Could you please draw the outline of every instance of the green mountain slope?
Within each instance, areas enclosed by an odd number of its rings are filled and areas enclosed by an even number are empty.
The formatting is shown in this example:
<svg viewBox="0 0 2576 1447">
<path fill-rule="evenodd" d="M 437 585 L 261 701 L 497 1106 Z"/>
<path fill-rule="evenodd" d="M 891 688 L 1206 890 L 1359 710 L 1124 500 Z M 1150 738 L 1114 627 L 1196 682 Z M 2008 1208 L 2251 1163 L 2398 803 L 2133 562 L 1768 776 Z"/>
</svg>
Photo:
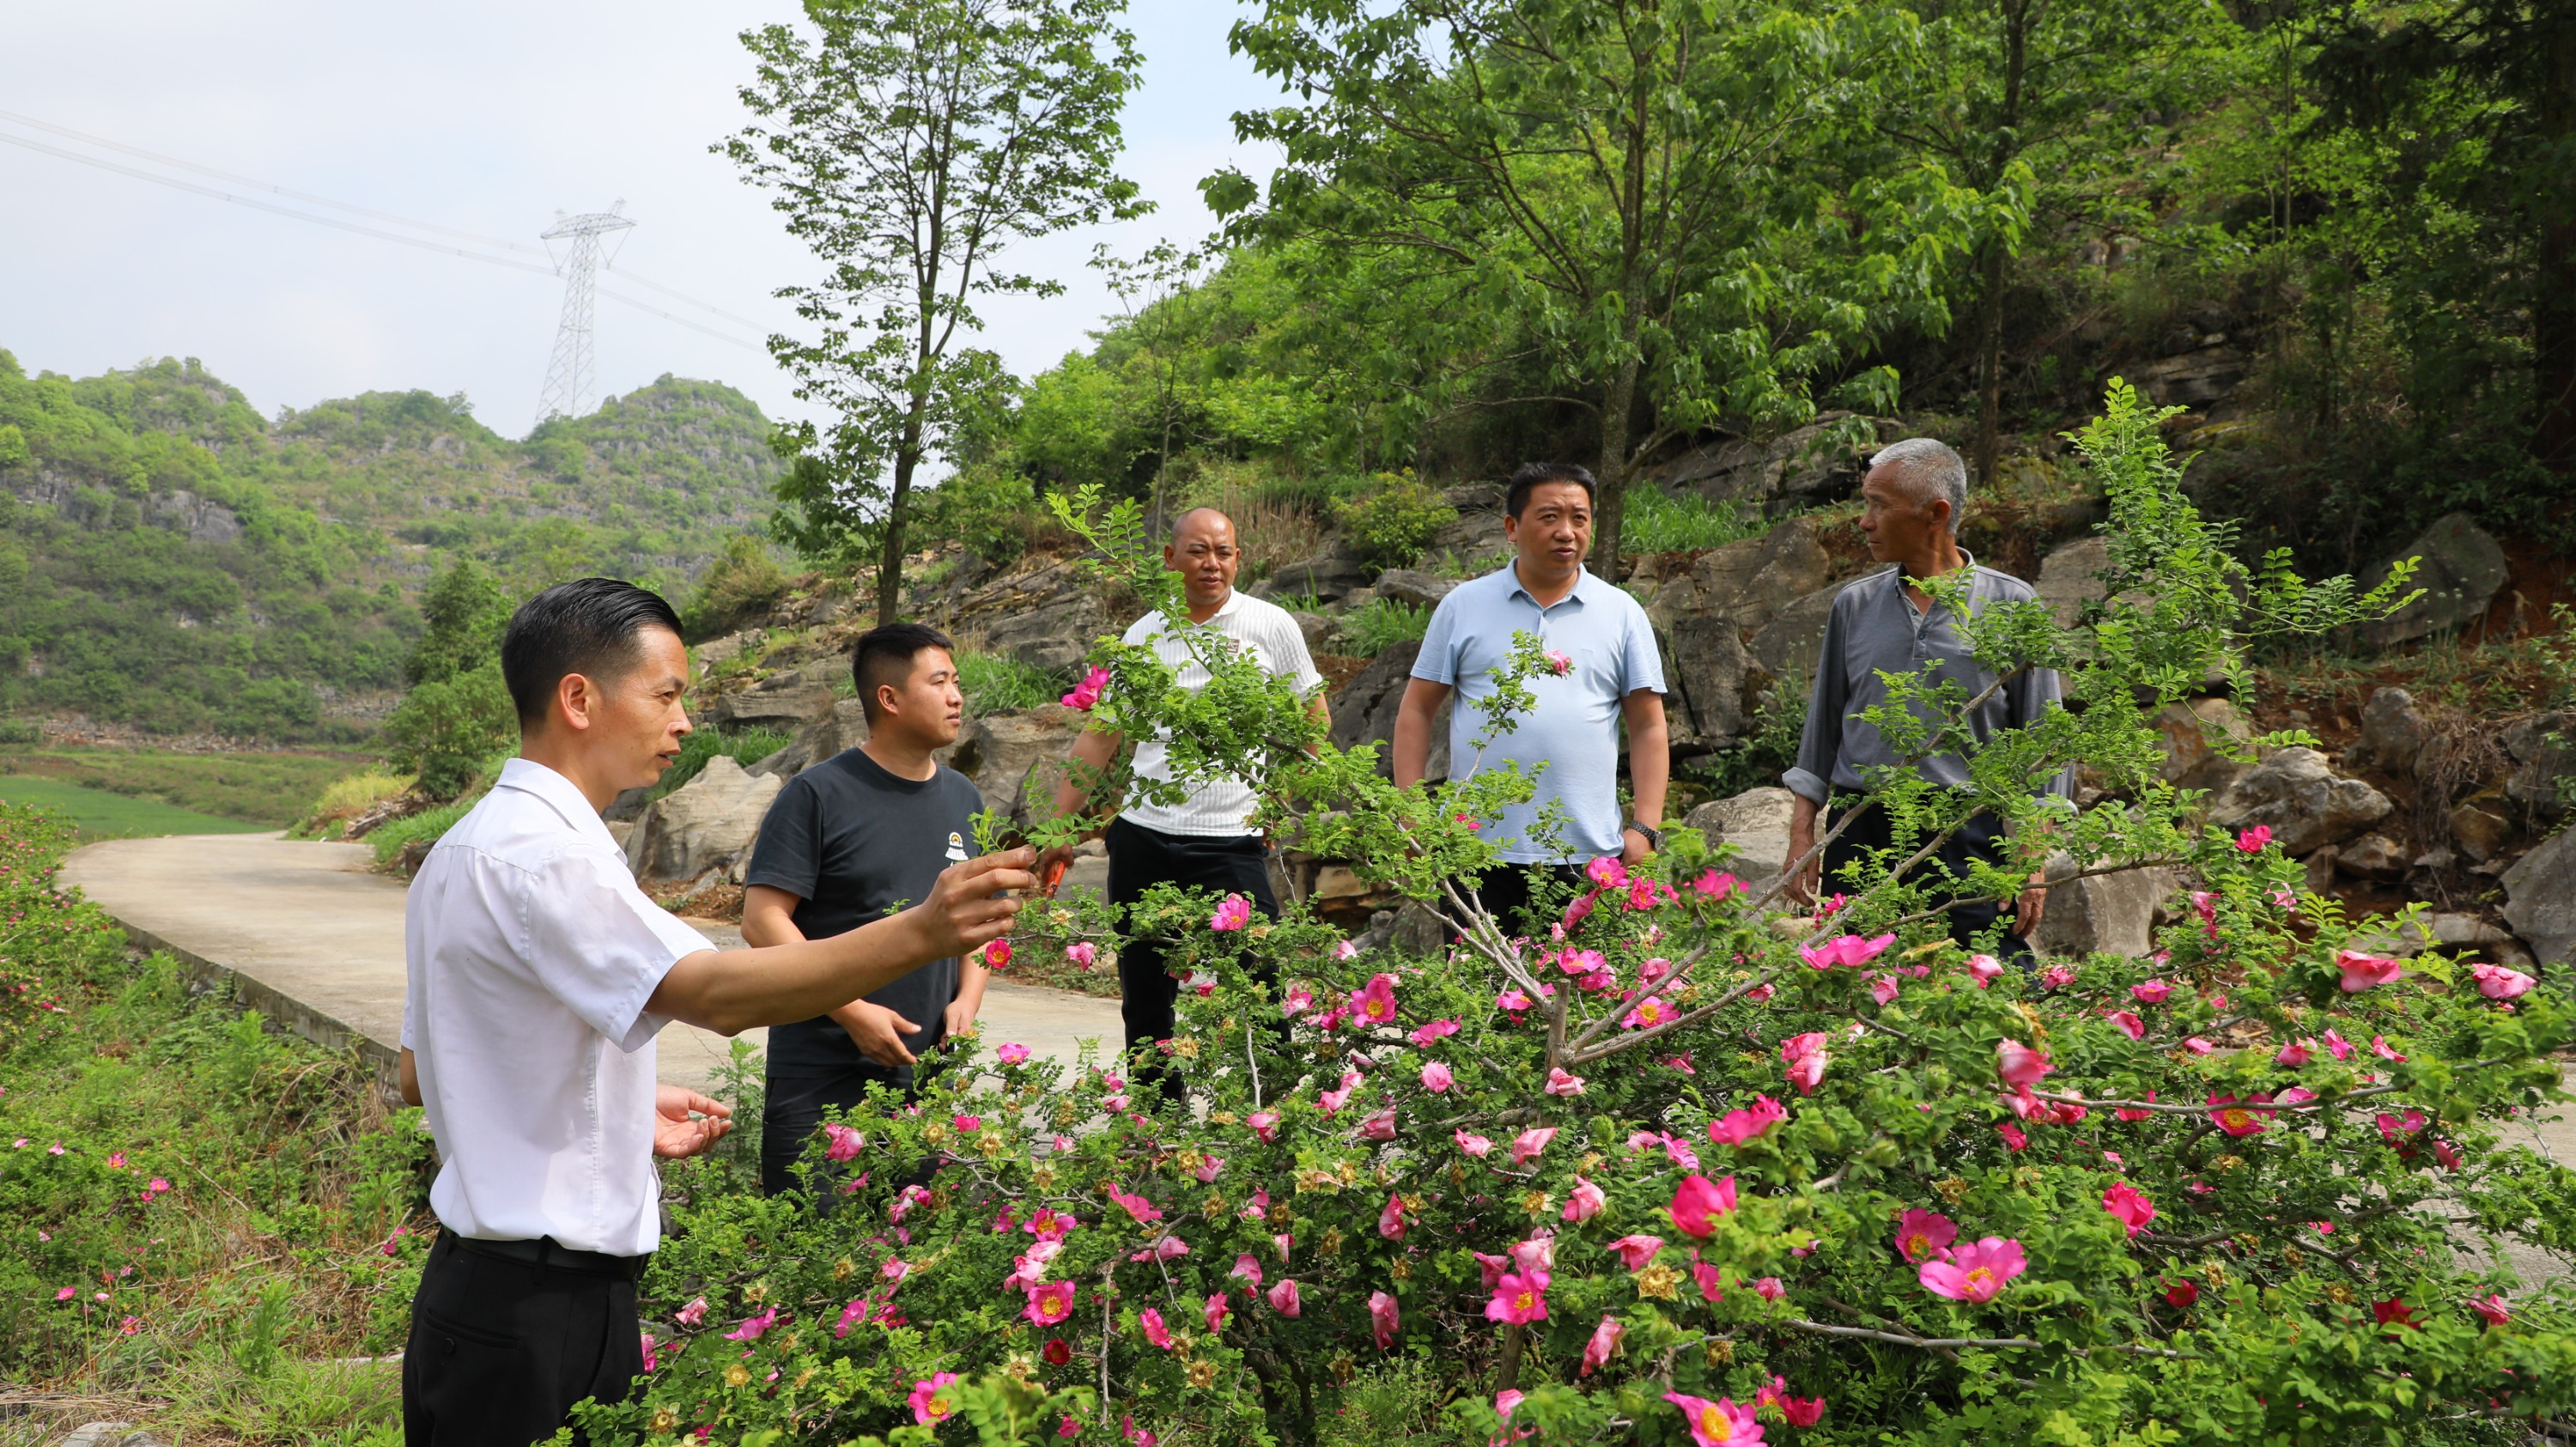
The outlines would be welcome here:
<svg viewBox="0 0 2576 1447">
<path fill-rule="evenodd" d="M 400 661 L 420 626 L 414 595 L 449 555 L 478 556 L 521 592 L 588 571 L 629 577 L 677 595 L 730 535 L 759 523 L 776 465 L 764 442 L 770 426 L 748 399 L 721 384 L 664 378 L 583 418 L 552 421 L 524 443 L 505 440 L 475 420 L 462 398 L 375 392 L 267 420 L 197 360 L 163 360 L 89 379 L 28 373 L 0 350 L 0 712 L 86 717 L 166 733 L 210 731 L 280 740 L 361 738 L 400 679 Z"/>
</svg>

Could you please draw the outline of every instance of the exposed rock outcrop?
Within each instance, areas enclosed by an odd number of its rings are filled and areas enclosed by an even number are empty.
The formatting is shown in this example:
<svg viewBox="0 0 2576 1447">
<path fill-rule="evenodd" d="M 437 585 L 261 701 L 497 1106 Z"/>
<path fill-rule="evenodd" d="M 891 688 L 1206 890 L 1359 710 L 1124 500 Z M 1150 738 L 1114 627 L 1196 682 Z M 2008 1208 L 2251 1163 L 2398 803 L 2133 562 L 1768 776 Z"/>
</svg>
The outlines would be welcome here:
<svg viewBox="0 0 2576 1447">
<path fill-rule="evenodd" d="M 1700 446 L 1639 474 L 1670 492 L 1692 492 L 1714 501 L 1754 503 L 1775 512 L 1801 509 L 1841 499 L 1856 489 L 1873 444 L 1853 446 L 1836 438 L 1834 425 L 1852 416 L 1849 412 L 1820 412 L 1815 423 L 1765 440 L 1733 439 Z M 1889 419 L 1872 419 L 1871 432 L 1882 441 L 1901 434 L 1902 425 Z"/>
<path fill-rule="evenodd" d="M 1759 630 L 1773 620 L 1787 603 L 1823 588 L 1834 579 L 1832 560 L 1820 544 L 1814 519 L 1802 516 L 1783 523 L 1761 537 L 1738 540 L 1705 553 L 1677 573 L 1632 577 L 1630 587 L 1644 597 L 1651 621 L 1666 628 L 1680 618 L 1697 613 L 1723 614 L 1741 630 Z"/>
<path fill-rule="evenodd" d="M 2482 618 L 2492 600 L 2509 579 L 2509 568 L 2500 544 L 2463 514 L 2454 513 L 2441 518 L 2397 555 L 2398 559 L 2421 558 L 2411 583 L 2424 594 L 2383 621 L 2362 626 L 2357 630 L 2364 643 L 2384 647 L 2456 629 Z M 2389 575 L 2394 562 L 2376 568 L 2367 581 L 2375 584 Z"/>
<path fill-rule="evenodd" d="M 2071 857 L 2060 854 L 2050 858 L 2047 871 L 2053 882 L 2032 947 L 2044 954 L 2078 956 L 2098 951 L 2140 956 L 2153 949 L 2151 932 L 2157 904 L 2178 887 L 2174 872 L 2164 867 L 2138 867 L 2082 877 Z"/>
<path fill-rule="evenodd" d="M 1666 707 L 1670 746 L 1678 753 L 1704 752 L 1748 732 L 1761 697 L 1771 684 L 1771 675 L 1750 658 L 1732 618 L 1720 613 L 1694 613 L 1678 618 L 1659 636 L 1667 688 Z"/>
<path fill-rule="evenodd" d="M 2412 775 L 2417 758 L 2430 735 L 2430 727 L 2407 690 L 2391 686 L 2376 689 L 2362 709 L 2360 737 L 2348 756 L 2356 767 L 2375 767 L 2400 776 Z"/>
<path fill-rule="evenodd" d="M 758 727 L 793 734 L 816 719 L 829 714 L 836 697 L 821 668 L 775 675 L 748 689 L 718 696 L 706 710 L 703 723 L 724 730 Z"/>
<path fill-rule="evenodd" d="M 2576 829 L 2557 834 L 2527 854 L 2500 876 L 2508 901 L 2503 910 L 2504 917 L 2543 964 L 2576 963 Z"/>
<path fill-rule="evenodd" d="M 1392 777 L 1392 739 L 1397 713 L 1421 645 L 1407 640 L 1383 651 L 1355 676 L 1332 701 L 1332 742 L 1345 750 L 1371 741 L 1379 745 L 1378 766 L 1381 776 Z M 1455 697 L 1435 717 L 1426 764 L 1426 779 L 1446 779 L 1450 770 L 1449 724 Z"/>
<path fill-rule="evenodd" d="M 1001 712 L 969 719 L 955 744 L 944 752 L 943 761 L 974 782 L 987 807 L 1025 828 L 1034 812 L 1042 813 L 1052 799 L 1061 761 L 1070 756 L 1073 743 L 1083 726 L 1082 715 L 1057 703 L 1024 712 Z"/>
<path fill-rule="evenodd" d="M 2279 749 L 2239 778 L 2220 801 L 2211 817 L 2226 829 L 2268 826 L 2274 842 L 2294 857 L 2349 839 L 2386 817 L 2393 808 L 2391 801 L 2361 780 L 2335 774 L 2322 754 L 2307 747 Z"/>
<path fill-rule="evenodd" d="M 2223 794 L 2250 765 L 2230 756 L 2249 747 L 2253 733 L 2229 700 L 2213 697 L 2169 704 L 2148 721 L 2164 735 L 2167 758 L 2159 777 L 2180 788 L 2203 790 L 2214 796 Z"/>
<path fill-rule="evenodd" d="M 1727 868 L 1749 884 L 1763 884 L 1777 877 L 1785 867 L 1794 794 L 1783 786 L 1760 786 L 1728 798 L 1701 804 L 1685 815 L 1684 825 L 1703 834 L 1711 845 L 1723 843 L 1735 846 L 1741 852 Z"/>
<path fill-rule="evenodd" d="M 731 756 L 714 755 L 697 776 L 644 811 L 626 843 L 628 861 L 638 879 L 647 882 L 690 881 L 722 868 L 737 873 L 746 860 L 764 816 L 783 784 L 782 778 L 749 775 Z"/>
<path fill-rule="evenodd" d="M 2040 601 L 2050 606 L 2060 626 L 2074 626 L 2083 603 L 2100 601 L 2109 595 L 2098 575 L 2110 565 L 2106 540 L 2096 536 L 2071 541 L 2052 550 L 2041 561 L 2040 576 L 2034 587 Z"/>
</svg>

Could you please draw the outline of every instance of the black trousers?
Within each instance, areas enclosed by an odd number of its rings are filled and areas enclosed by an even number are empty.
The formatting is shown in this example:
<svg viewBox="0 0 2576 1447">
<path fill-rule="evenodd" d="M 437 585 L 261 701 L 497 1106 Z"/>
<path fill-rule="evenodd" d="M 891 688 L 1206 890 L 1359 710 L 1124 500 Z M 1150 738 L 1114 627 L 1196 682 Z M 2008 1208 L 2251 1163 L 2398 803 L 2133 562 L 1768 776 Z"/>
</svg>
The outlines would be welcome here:
<svg viewBox="0 0 2576 1447">
<path fill-rule="evenodd" d="M 1112 822 L 1106 834 L 1109 902 L 1121 911 L 1139 902 L 1149 887 L 1161 883 L 1241 894 L 1265 917 L 1275 918 L 1279 912 L 1268 874 L 1266 842 L 1258 836 L 1207 838 L 1175 835 L 1141 826 L 1122 817 Z M 1126 1045 L 1129 1050 L 1173 1037 L 1179 981 L 1169 972 L 1163 950 L 1149 941 L 1136 941 L 1120 951 L 1118 964 Z M 1164 1076 L 1166 1095 L 1174 1093 L 1178 1081 Z"/>
<path fill-rule="evenodd" d="M 1979 813 L 1956 830 L 1906 880 L 1939 893 L 1957 887 L 1951 881 L 1965 882 L 1973 861 L 2000 868 L 2006 859 L 2001 820 L 1991 813 Z M 1825 823 L 1829 829 L 1856 812 L 1849 829 L 1826 847 L 1820 895 L 1829 897 L 1846 887 L 1840 870 L 1862 859 L 1866 852 L 1894 847 L 1891 816 L 1872 801 L 1836 810 Z M 1947 911 L 1951 937 L 1964 947 L 1970 946 L 1975 936 L 1994 926 L 2003 912 L 1998 902 L 1989 899 L 1964 902 Z M 2020 963 L 2031 958 L 2028 944 L 2018 933 L 2007 932 L 2000 942 L 2004 959 Z M 1922 846 L 1922 836 L 1910 836 L 1904 852 L 1909 855 Z"/>
<path fill-rule="evenodd" d="M 1580 867 L 1571 864 L 1515 863 L 1498 863 L 1482 877 L 1473 892 L 1480 907 L 1512 937 L 1544 938 L 1563 904 L 1547 909 L 1536 908 L 1535 898 L 1543 888 L 1578 896 L 1587 887 Z M 1458 933 L 1453 926 L 1451 932 L 1453 943 Z"/>
<path fill-rule="evenodd" d="M 761 1183 L 764 1194 L 775 1196 L 801 1187 L 792 1169 L 799 1161 L 809 1140 L 823 1125 L 826 1108 L 848 1109 L 862 1104 L 870 1084 L 882 1084 L 901 1092 L 908 1102 L 917 1098 L 915 1066 L 885 1066 L 866 1060 L 858 1065 L 832 1070 L 771 1067 L 767 1074 L 761 1123 Z M 827 1208 L 833 1197 L 828 1185 L 818 1192 L 818 1203 Z"/>
<path fill-rule="evenodd" d="M 586 1399 L 620 1403 L 633 1397 L 644 1370 L 634 1281 L 626 1277 L 553 1264 L 542 1268 L 465 1252 L 453 1235 L 441 1235 L 425 1264 L 401 1372 L 406 1447 L 519 1447 L 547 1439 L 564 1426 L 569 1408 Z"/>
</svg>

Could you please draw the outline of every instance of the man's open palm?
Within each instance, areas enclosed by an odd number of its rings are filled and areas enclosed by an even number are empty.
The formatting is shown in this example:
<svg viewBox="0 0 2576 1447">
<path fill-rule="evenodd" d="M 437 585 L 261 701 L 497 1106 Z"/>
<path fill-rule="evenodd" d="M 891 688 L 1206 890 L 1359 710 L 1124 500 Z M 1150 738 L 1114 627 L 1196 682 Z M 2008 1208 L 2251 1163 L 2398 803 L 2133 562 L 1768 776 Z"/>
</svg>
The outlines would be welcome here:
<svg viewBox="0 0 2576 1447">
<path fill-rule="evenodd" d="M 683 1087 L 663 1083 L 657 1087 L 654 1156 L 666 1159 L 686 1158 L 703 1152 L 732 1130 L 731 1107 Z"/>
</svg>

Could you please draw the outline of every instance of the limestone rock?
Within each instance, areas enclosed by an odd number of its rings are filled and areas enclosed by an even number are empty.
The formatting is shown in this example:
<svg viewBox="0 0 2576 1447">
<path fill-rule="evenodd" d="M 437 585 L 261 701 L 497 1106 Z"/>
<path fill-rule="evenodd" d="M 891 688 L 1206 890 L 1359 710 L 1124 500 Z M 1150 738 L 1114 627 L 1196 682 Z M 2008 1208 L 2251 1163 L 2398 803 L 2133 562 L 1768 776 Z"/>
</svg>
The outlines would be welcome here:
<svg viewBox="0 0 2576 1447">
<path fill-rule="evenodd" d="M 747 650 L 755 652 L 766 643 L 767 629 L 753 628 L 720 637 L 695 646 L 691 651 L 701 675 L 739 656 Z"/>
<path fill-rule="evenodd" d="M 1731 439 L 1696 448 L 1639 475 L 1672 493 L 1692 492 L 1717 502 L 1749 502 L 1777 511 L 1809 507 L 1848 496 L 1858 485 L 1871 444 L 1855 447 L 1834 439 L 1832 425 L 1852 416 L 1844 412 L 1819 413 L 1815 423 L 1766 440 Z M 1892 435 L 1898 424 L 1874 418 L 1873 431 L 1883 436 Z"/>
<path fill-rule="evenodd" d="M 2374 766 L 2400 776 L 2411 775 L 2417 757 L 2429 736 L 2429 726 L 2408 691 L 2393 686 L 2376 689 L 2363 708 L 2361 736 L 2351 752 L 2351 761 L 2360 766 Z"/>
<path fill-rule="evenodd" d="M 2576 963 L 2576 830 L 2560 832 L 2531 851 L 2503 874 L 2500 881 L 2508 897 L 2503 916 L 2542 964 Z"/>
<path fill-rule="evenodd" d="M 1337 652 L 1334 646 L 1339 640 L 1339 622 L 1324 614 L 1293 610 L 1290 615 L 1297 623 L 1310 654 Z"/>
<path fill-rule="evenodd" d="M 1702 614 L 1681 616 L 1659 637 L 1668 689 L 1667 709 L 1670 743 L 1678 751 L 1700 751 L 1748 733 L 1761 694 L 1770 686 L 1771 676 L 1749 657 L 1733 620 L 1722 614 Z"/>
<path fill-rule="evenodd" d="M 863 705 L 857 699 L 837 700 L 830 711 L 808 722 L 788 745 L 751 765 L 748 771 L 755 776 L 788 778 L 863 742 L 868 734 Z"/>
<path fill-rule="evenodd" d="M 2567 810 L 2571 801 L 2567 780 L 2576 779 L 2576 744 L 2551 742 L 2552 734 L 2576 742 L 2576 715 L 2561 712 L 2536 716 L 2506 728 L 2501 740 L 2518 766 L 2505 785 L 2506 797 L 2544 819 L 2554 819 Z"/>
<path fill-rule="evenodd" d="M 2487 794 L 2471 798 L 2452 809 L 2449 818 L 2451 833 L 2461 852 L 2475 864 L 2484 864 L 2498 856 L 2513 836 L 2514 826 L 2495 796 Z"/>
<path fill-rule="evenodd" d="M 733 865 L 748 854 L 761 822 L 784 782 L 779 777 L 753 777 L 728 755 L 714 755 L 696 777 L 645 811 L 626 844 L 628 862 L 639 880 L 676 881 L 697 879 L 710 871 Z"/>
<path fill-rule="evenodd" d="M 1261 596 L 1272 599 L 1310 596 L 1323 603 L 1340 602 L 1348 593 L 1369 584 L 1371 571 L 1356 559 L 1335 555 L 1327 555 L 1279 567 L 1262 585 Z"/>
<path fill-rule="evenodd" d="M 2408 857 L 2399 845 L 2384 834 L 2371 832 L 2339 847 L 2335 859 L 2336 867 L 2349 874 L 2383 883 L 2401 881 L 2409 866 Z"/>
<path fill-rule="evenodd" d="M 2223 794 L 2249 766 L 2220 749 L 2220 742 L 2241 749 L 2251 744 L 2252 731 L 2229 700 L 2213 697 L 2169 704 L 2148 721 L 2163 735 L 2167 758 L 2159 777 L 2177 787 L 2208 791 L 2213 797 Z"/>
<path fill-rule="evenodd" d="M 2321 753 L 2304 747 L 2280 749 L 2240 777 L 2218 804 L 2212 820 L 2230 830 L 2266 825 L 2285 852 L 2295 857 L 2352 838 L 2392 812 L 2391 801 L 2364 782 L 2335 774 Z"/>
<path fill-rule="evenodd" d="M 2247 376 L 2250 363 L 2246 352 L 2229 344 L 2225 333 L 2213 333 L 2197 339 L 2199 344 L 2186 351 L 2151 362 L 2129 373 L 2139 390 L 2160 406 L 2201 407 L 2227 398 Z"/>
<path fill-rule="evenodd" d="M 2499 542 L 2456 512 L 2439 519 L 2422 535 L 2398 553 L 2398 558 L 2421 558 L 2411 585 L 2425 590 L 2423 595 L 2387 619 L 2360 627 L 2359 634 L 2367 644 L 2383 647 L 2459 628 L 2483 617 L 2492 599 L 2509 579 L 2509 569 Z M 2376 569 L 2368 579 L 2373 585 L 2387 576 L 2393 563 Z"/>
<path fill-rule="evenodd" d="M 986 807 L 1025 827 L 1034 811 L 1043 812 L 1051 803 L 1061 761 L 1070 756 L 1073 744 L 1083 726 L 1082 715 L 1057 703 L 1022 712 L 1001 712 L 971 718 L 941 760 L 975 783 Z"/>
<path fill-rule="evenodd" d="M 2032 947 L 2049 955 L 2082 955 L 2101 951 L 2142 957 L 2153 948 L 2151 933 L 2157 904 L 2177 889 L 2176 877 L 2169 868 L 2148 866 L 2074 878 L 2080 872 L 2070 855 L 2051 855 L 2047 871 L 2053 884 Z"/>
<path fill-rule="evenodd" d="M 1392 777 L 1392 740 L 1397 713 L 1421 645 L 1416 641 L 1404 641 L 1380 653 L 1332 699 L 1332 742 L 1345 749 L 1372 742 L 1379 745 L 1378 771 L 1382 777 Z M 1455 696 L 1435 717 L 1426 764 L 1426 779 L 1446 779 L 1449 771 L 1449 724 Z"/>
<path fill-rule="evenodd" d="M 751 689 L 719 696 L 707 710 L 705 722 L 720 729 L 733 730 L 758 727 L 791 734 L 830 712 L 835 696 L 829 681 L 802 671 L 771 676 Z"/>
<path fill-rule="evenodd" d="M 2040 576 L 2034 587 L 2039 600 L 2051 607 L 2060 626 L 2074 626 L 2081 605 L 2107 598 L 2107 590 L 2098 575 L 2110 566 L 2106 540 L 2096 536 L 2075 540 L 2055 548 L 2042 560 Z"/>
<path fill-rule="evenodd" d="M 1834 600 L 1847 584 L 1835 584 L 1812 591 L 1781 607 L 1771 621 L 1754 635 L 1750 650 L 1755 660 L 1776 679 L 1804 681 L 1812 677 L 1820 654 L 1823 634 Z"/>
<path fill-rule="evenodd" d="M 1647 607 L 1651 622 L 1665 628 L 1687 614 L 1705 612 L 1726 615 L 1739 629 L 1758 630 L 1772 621 L 1784 604 L 1824 588 L 1832 579 L 1832 561 L 1819 542 L 1815 520 L 1803 516 L 1783 522 L 1761 538 L 1737 540 L 1702 555 L 1678 576 L 1659 577 Z"/>
<path fill-rule="evenodd" d="M 1433 607 L 1458 585 L 1456 581 L 1409 569 L 1389 569 L 1379 575 L 1374 585 L 1377 596 L 1423 607 Z"/>
<path fill-rule="evenodd" d="M 1685 815 L 1684 826 L 1701 832 L 1712 846 L 1725 842 L 1741 851 L 1727 868 L 1749 884 L 1764 883 L 1779 876 L 1788 858 L 1788 836 L 1795 795 L 1783 786 L 1759 786 L 1732 797 L 1701 804 Z"/>
</svg>

